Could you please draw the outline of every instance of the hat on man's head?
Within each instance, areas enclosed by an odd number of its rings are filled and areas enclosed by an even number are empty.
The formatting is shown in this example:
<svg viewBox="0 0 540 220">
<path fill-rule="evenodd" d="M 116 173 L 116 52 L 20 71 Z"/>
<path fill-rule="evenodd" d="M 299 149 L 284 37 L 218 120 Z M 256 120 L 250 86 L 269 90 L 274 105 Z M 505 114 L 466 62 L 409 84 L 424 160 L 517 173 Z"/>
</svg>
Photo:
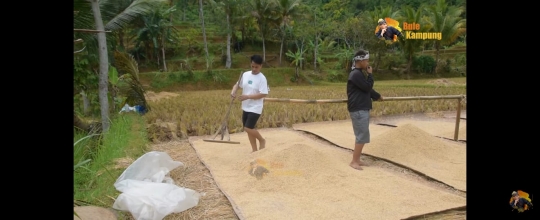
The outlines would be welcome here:
<svg viewBox="0 0 540 220">
<path fill-rule="evenodd" d="M 378 21 L 378 25 L 385 24 L 386 24 L 386 21 L 383 19 L 379 19 Z"/>
<path fill-rule="evenodd" d="M 512 196 L 515 196 L 519 194 L 515 191 L 513 191 L 512 194 Z"/>
</svg>

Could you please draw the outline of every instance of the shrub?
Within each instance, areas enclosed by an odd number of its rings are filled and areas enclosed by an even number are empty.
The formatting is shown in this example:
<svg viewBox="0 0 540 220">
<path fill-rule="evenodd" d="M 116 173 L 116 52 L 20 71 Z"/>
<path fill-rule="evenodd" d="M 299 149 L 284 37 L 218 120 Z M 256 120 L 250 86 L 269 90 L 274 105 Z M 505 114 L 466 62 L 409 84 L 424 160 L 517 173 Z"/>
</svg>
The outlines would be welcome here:
<svg viewBox="0 0 540 220">
<path fill-rule="evenodd" d="M 427 55 L 420 55 L 422 56 L 415 57 L 412 64 L 413 68 L 414 69 L 422 73 L 433 73 L 435 69 L 435 65 L 436 63 L 435 59 L 431 56 Z"/>
</svg>

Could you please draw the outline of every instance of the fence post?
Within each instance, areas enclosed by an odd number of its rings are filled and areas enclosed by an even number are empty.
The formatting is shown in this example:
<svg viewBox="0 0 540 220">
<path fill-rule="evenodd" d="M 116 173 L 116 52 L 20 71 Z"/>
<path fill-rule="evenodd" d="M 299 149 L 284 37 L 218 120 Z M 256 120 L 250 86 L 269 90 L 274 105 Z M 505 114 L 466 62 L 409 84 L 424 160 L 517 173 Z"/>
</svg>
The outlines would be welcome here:
<svg viewBox="0 0 540 220">
<path fill-rule="evenodd" d="M 454 140 L 457 141 L 458 141 L 459 128 L 460 120 L 461 106 L 461 102 L 462 98 L 459 98 L 457 99 L 458 103 L 457 109 L 456 122 L 455 129 Z"/>
</svg>

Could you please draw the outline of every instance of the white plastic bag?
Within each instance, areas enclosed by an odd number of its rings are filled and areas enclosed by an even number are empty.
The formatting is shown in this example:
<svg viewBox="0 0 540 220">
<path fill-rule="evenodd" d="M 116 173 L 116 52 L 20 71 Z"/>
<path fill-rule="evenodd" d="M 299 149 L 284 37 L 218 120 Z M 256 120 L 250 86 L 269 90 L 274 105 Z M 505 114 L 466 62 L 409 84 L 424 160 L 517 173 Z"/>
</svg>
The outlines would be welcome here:
<svg viewBox="0 0 540 220">
<path fill-rule="evenodd" d="M 114 185 L 118 191 L 122 192 L 115 201 L 113 208 L 119 210 L 131 212 L 134 217 L 138 220 L 160 220 L 170 213 L 178 213 L 184 211 L 197 205 L 200 197 L 200 194 L 193 190 L 176 186 L 173 181 L 167 174 L 172 170 L 183 165 L 181 162 L 173 161 L 167 153 L 163 152 L 152 151 L 147 153 L 139 158 L 128 167 L 117 180 Z"/>
</svg>

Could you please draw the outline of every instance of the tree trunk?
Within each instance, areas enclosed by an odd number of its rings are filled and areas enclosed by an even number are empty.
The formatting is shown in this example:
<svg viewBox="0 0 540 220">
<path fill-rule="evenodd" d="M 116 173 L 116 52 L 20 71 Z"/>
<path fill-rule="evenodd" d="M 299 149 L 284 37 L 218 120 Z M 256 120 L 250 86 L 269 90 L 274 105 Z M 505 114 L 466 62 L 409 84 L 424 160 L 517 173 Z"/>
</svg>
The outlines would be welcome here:
<svg viewBox="0 0 540 220">
<path fill-rule="evenodd" d="M 207 42 L 205 30 L 204 16 L 203 11 L 203 7 L 202 0 L 199 0 L 199 13 L 201 21 L 202 26 L 202 30 L 203 36 L 204 46 L 206 58 L 206 70 L 210 69 L 209 68 L 209 55 Z"/>
<path fill-rule="evenodd" d="M 280 68 L 282 65 L 282 61 L 283 47 L 285 39 L 286 31 L 284 29 L 286 28 L 284 27 L 283 26 L 282 35 L 280 48 L 279 63 Z"/>
<path fill-rule="evenodd" d="M 298 71 L 299 68 L 297 63 L 295 70 L 295 76 L 297 84 L 299 84 L 299 79 L 300 81 Z"/>
<path fill-rule="evenodd" d="M 182 21 L 186 21 L 186 16 L 187 4 L 186 2 L 183 8 L 183 10 Z M 187 3 L 187 0 L 186 1 Z"/>
<path fill-rule="evenodd" d="M 261 28 L 262 41 L 263 47 L 263 62 L 266 63 L 265 52 L 265 38 L 264 33 Z"/>
<path fill-rule="evenodd" d="M 108 65 L 109 67 L 108 59 L 106 37 L 104 30 L 104 25 L 102 19 L 100 10 L 98 0 L 91 0 L 91 4 L 94 17 L 95 21 L 96 28 L 99 32 L 97 34 L 99 50 L 99 67 L 100 71 L 99 78 L 99 100 L 101 113 L 102 129 L 104 132 L 108 131 L 110 125 L 109 122 L 110 118 L 109 117 L 108 87 Z"/>
<path fill-rule="evenodd" d="M 145 60 L 147 64 L 151 62 L 152 60 L 153 62 L 153 53 L 150 51 L 152 51 L 150 46 L 148 42 L 145 42 L 145 48 L 146 58 Z"/>
<path fill-rule="evenodd" d="M 162 57 L 164 72 L 168 72 L 166 63 L 165 50 L 165 30 L 164 32 L 161 38 L 162 38 L 162 43 L 161 41 L 162 46 L 161 51 L 162 49 Z"/>
<path fill-rule="evenodd" d="M 160 68 L 158 67 L 162 64 L 160 64 L 160 60 L 159 49 L 154 46 L 153 49 L 155 55 L 157 60 L 157 67 Z"/>
<path fill-rule="evenodd" d="M 241 27 L 242 39 L 241 37 L 242 42 L 245 42 L 245 37 L 246 33 L 245 26 L 245 21 L 242 21 L 241 23 Z"/>
<path fill-rule="evenodd" d="M 436 57 L 435 61 L 436 59 L 435 66 L 435 74 L 437 74 L 438 64 L 439 58 L 440 44 L 438 42 L 435 44 L 436 50 Z"/>
<path fill-rule="evenodd" d="M 413 53 L 409 54 L 409 58 L 407 70 L 407 76 L 409 79 L 410 72 L 411 70 L 412 60 L 413 62 L 412 57 L 413 54 L 411 54 Z"/>
<path fill-rule="evenodd" d="M 379 66 L 381 59 L 381 52 L 377 52 L 377 56 L 376 60 L 375 69 L 377 71 L 379 70 Z"/>
<path fill-rule="evenodd" d="M 84 89 L 83 88 L 80 92 L 81 96 L 82 96 L 83 104 L 83 113 L 85 116 L 89 116 L 90 112 L 90 102 L 86 93 Z"/>
<path fill-rule="evenodd" d="M 227 41 L 226 62 L 226 68 L 229 69 L 231 68 L 232 61 L 231 60 L 231 39 L 232 31 L 230 27 L 230 17 L 228 13 L 226 16 L 227 24 L 227 28 L 228 32 L 227 37 Z"/>
<path fill-rule="evenodd" d="M 317 59 L 318 43 L 318 35 L 320 34 L 316 34 L 315 36 L 315 40 L 314 55 L 314 71 L 316 74 L 317 70 Z"/>
</svg>

